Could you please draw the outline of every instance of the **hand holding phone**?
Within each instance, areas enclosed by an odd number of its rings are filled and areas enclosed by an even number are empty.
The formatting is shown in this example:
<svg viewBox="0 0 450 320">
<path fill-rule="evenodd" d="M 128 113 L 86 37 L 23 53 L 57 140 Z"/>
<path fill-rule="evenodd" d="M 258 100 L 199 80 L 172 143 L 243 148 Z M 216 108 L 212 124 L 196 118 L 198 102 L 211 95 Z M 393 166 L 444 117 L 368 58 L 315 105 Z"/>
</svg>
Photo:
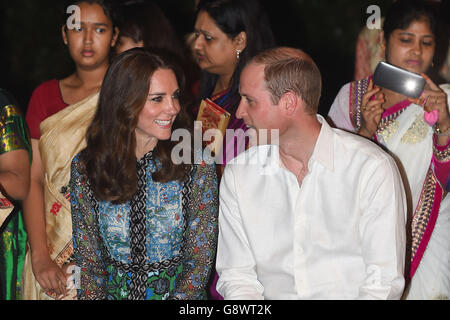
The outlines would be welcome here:
<svg viewBox="0 0 450 320">
<path fill-rule="evenodd" d="M 419 97 L 423 91 L 426 83 L 426 80 L 419 74 L 405 70 L 385 62 L 380 62 L 377 66 L 373 76 L 373 81 L 375 85 L 388 89 L 414 99 Z"/>
</svg>

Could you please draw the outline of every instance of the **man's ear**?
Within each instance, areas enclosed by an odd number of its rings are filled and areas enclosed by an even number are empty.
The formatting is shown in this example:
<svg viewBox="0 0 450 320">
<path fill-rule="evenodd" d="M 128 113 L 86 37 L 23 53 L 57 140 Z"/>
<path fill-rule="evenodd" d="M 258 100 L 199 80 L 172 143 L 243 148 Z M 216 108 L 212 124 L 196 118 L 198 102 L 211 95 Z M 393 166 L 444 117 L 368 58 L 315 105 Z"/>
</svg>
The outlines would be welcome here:
<svg viewBox="0 0 450 320">
<path fill-rule="evenodd" d="M 300 100 L 294 92 L 290 91 L 287 91 L 280 99 L 279 104 L 282 110 L 286 115 L 291 116 L 296 112 L 299 107 Z"/>
<path fill-rule="evenodd" d="M 64 24 L 61 29 L 62 37 L 64 44 L 67 45 L 68 43 L 66 29 L 66 24 Z"/>
<path fill-rule="evenodd" d="M 247 38 L 246 32 L 242 31 L 233 39 L 233 41 L 236 47 L 236 50 L 240 50 L 242 52 L 246 48 Z"/>
</svg>

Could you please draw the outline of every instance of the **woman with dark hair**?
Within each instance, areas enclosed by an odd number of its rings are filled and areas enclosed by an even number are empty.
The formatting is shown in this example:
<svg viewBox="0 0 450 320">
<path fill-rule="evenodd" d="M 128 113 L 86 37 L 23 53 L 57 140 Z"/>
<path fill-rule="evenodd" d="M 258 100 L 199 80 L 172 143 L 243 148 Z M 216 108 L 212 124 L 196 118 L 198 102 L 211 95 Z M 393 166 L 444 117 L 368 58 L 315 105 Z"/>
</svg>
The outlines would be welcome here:
<svg viewBox="0 0 450 320">
<path fill-rule="evenodd" d="M 63 141 L 57 146 L 54 138 L 50 141 L 46 138 L 48 130 L 54 130 L 56 125 L 46 126 L 50 118 L 61 112 L 72 109 L 78 102 L 86 100 L 92 102 L 92 98 L 99 90 L 109 64 L 110 49 L 115 45 L 119 30 L 114 26 L 112 9 L 106 0 L 82 0 L 80 1 L 66 1 L 64 10 L 76 8 L 72 16 L 66 13 L 64 22 L 61 27 L 62 39 L 67 48 L 75 65 L 75 72 L 62 80 L 55 79 L 44 82 L 34 90 L 27 110 L 26 119 L 30 132 L 33 157 L 31 172 L 30 192 L 23 202 L 24 217 L 30 249 L 27 253 L 24 267 L 23 298 L 29 300 L 54 299 L 66 292 L 67 275 L 66 271 L 70 264 L 70 257 L 72 253 L 70 211 L 66 210 L 69 206 L 66 188 L 61 191 L 59 180 L 64 180 L 64 164 L 59 159 L 65 155 L 71 155 L 70 150 L 74 147 L 69 140 Z M 68 130 L 69 126 L 63 126 L 60 131 Z M 53 136 L 59 139 L 59 133 Z"/>
<path fill-rule="evenodd" d="M 433 62 L 436 47 L 437 23 L 433 6 L 423 1 L 399 0 L 392 6 L 385 19 L 381 43 L 387 62 L 403 69 L 420 74 L 426 79 L 426 88 L 419 99 L 410 99 L 403 95 L 384 88 L 373 86 L 372 77 L 347 84 L 341 89 L 330 110 L 329 117 L 336 126 L 373 140 L 388 149 L 394 156 L 402 172 L 408 201 L 408 220 L 411 225 L 408 233 L 410 237 L 409 252 L 407 256 L 408 273 L 406 277 L 410 281 L 404 296 L 409 299 L 450 299 L 450 198 L 445 194 L 449 191 L 450 169 L 450 144 L 449 85 L 437 86 L 426 74 Z"/>
<path fill-rule="evenodd" d="M 214 163 L 210 164 L 176 164 L 170 157 L 175 143 L 170 140 L 173 129 L 191 127 L 188 114 L 179 101 L 184 81 L 180 69 L 166 51 L 152 49 L 134 48 L 117 56 L 106 74 L 100 94 L 98 107 L 93 120 L 87 131 L 87 147 L 73 159 L 71 171 L 70 189 L 75 265 L 81 269 L 78 297 L 82 299 L 204 299 L 206 295 L 206 286 L 215 254 L 217 237 L 218 193 Z"/>
<path fill-rule="evenodd" d="M 247 128 L 242 120 L 235 117 L 235 113 L 240 102 L 239 87 L 240 73 L 247 62 L 259 52 L 275 45 L 273 36 L 268 19 L 258 0 L 201 0 L 197 7 L 197 15 L 194 32 L 195 38 L 192 47 L 193 52 L 199 66 L 203 71 L 199 90 L 198 100 L 209 98 L 232 115 L 227 129 L 241 129 L 245 131 Z M 236 136 L 233 141 L 224 141 L 223 148 L 223 165 L 237 155 L 239 147 L 244 141 L 238 141 Z"/>
</svg>

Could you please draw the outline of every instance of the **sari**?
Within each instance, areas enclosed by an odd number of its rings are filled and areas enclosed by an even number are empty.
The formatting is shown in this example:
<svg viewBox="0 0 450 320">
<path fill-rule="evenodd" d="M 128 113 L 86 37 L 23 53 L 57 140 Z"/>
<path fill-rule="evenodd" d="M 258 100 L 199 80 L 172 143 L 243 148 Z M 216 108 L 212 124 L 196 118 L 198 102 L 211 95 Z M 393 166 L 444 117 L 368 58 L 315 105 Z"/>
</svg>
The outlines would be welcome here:
<svg viewBox="0 0 450 320">
<path fill-rule="evenodd" d="M 432 127 L 424 121 L 424 112 L 423 107 L 404 100 L 386 109 L 382 116 L 373 140 L 385 148 L 393 156 L 402 174 L 408 205 L 408 224 L 411 228 L 406 232 L 409 236 L 408 270 L 406 277 L 408 284 L 405 293 L 405 299 L 450 299 L 450 197 L 447 196 L 450 167 L 450 142 L 445 146 L 436 145 Z M 361 111 L 362 97 L 367 90 L 370 77 L 346 85 L 341 89 L 330 110 L 329 117 L 337 127 L 348 131 L 357 132 L 361 125 L 362 116 Z M 450 85 L 440 86 L 447 94 L 448 100 L 450 96 Z"/>
<path fill-rule="evenodd" d="M 72 236 L 72 223 L 69 184 L 72 158 L 86 146 L 85 133 L 95 114 L 99 94 L 97 93 L 83 100 L 64 109 L 43 121 L 40 126 L 42 134 L 39 143 L 39 147 L 44 173 L 44 195 L 47 243 L 50 255 L 57 265 L 61 267 L 71 262 L 73 253 Z M 55 295 L 44 291 L 36 280 L 32 270 L 31 255 L 29 251 L 26 257 L 23 278 L 23 291 L 24 299 L 31 300 L 55 300 Z M 76 299 L 76 291 L 73 287 L 64 299 Z"/>
<path fill-rule="evenodd" d="M 20 203 L 12 202 L 0 192 L 0 300 L 21 300 L 21 277 L 25 256 L 27 236 L 22 213 Z M 15 150 L 23 149 L 27 150 L 30 156 L 31 163 L 31 148 L 28 129 L 18 107 L 13 98 L 6 92 L 0 89 L 0 126 L 1 130 L 0 143 L 0 155 Z"/>
</svg>

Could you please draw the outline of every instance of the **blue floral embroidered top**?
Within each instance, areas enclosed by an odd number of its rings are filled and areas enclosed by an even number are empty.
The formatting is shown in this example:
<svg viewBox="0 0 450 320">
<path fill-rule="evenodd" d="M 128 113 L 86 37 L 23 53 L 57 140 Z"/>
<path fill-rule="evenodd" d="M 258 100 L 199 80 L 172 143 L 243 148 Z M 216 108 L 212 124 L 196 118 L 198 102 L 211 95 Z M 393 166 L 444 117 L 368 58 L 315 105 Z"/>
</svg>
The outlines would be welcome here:
<svg viewBox="0 0 450 320">
<path fill-rule="evenodd" d="M 73 227 L 74 256 L 76 265 L 80 268 L 80 287 L 78 291 L 78 299 L 206 299 L 205 290 L 216 250 L 218 205 L 217 192 L 217 182 L 214 165 L 193 165 L 189 179 L 183 182 L 175 181 L 160 183 L 152 180 L 152 173 L 159 169 L 159 162 L 153 159 L 151 151 L 137 162 L 138 174 L 138 190 L 131 200 L 122 204 L 113 204 L 107 201 L 97 201 L 93 195 L 86 177 L 82 174 L 78 155 L 73 159 L 70 184 Z"/>
</svg>

